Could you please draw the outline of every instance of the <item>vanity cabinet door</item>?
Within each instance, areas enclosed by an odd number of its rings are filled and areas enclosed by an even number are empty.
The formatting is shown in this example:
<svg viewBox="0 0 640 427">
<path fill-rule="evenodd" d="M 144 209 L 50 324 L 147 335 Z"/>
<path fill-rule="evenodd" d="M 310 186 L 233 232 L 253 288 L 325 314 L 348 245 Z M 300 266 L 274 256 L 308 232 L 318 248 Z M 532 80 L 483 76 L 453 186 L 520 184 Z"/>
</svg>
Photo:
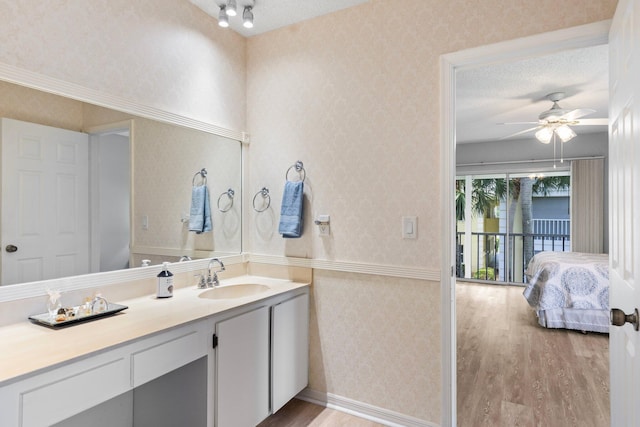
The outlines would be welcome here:
<svg viewBox="0 0 640 427">
<path fill-rule="evenodd" d="M 308 335 L 309 325 L 309 297 L 306 293 L 282 302 L 272 307 L 272 330 L 271 359 L 272 369 L 271 373 L 272 389 L 272 412 L 276 412 L 297 394 L 307 386 L 308 382 L 309 339 Z"/>
<path fill-rule="evenodd" d="M 216 323 L 216 334 L 218 342 L 216 349 L 216 403 L 215 407 L 216 427 L 256 426 L 269 415 L 269 307 L 265 306 Z"/>
</svg>

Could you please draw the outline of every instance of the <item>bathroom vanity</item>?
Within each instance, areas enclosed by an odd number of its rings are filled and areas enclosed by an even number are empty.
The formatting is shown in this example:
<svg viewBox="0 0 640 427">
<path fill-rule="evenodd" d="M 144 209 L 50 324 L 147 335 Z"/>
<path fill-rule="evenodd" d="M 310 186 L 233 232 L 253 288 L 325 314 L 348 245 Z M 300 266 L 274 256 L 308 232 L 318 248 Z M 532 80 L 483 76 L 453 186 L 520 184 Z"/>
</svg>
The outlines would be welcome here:
<svg viewBox="0 0 640 427">
<path fill-rule="evenodd" d="M 54 330 L 25 321 L 0 327 L 0 425 L 26 427 L 59 425 L 126 426 L 254 426 L 281 407 L 308 384 L 309 280 L 295 281 L 245 275 L 222 281 L 222 286 L 232 291 L 219 293 L 192 287 L 177 289 L 173 298 L 159 299 L 149 295 L 118 302 L 127 305 L 128 309 L 111 317 Z M 260 285 L 243 289 L 242 285 Z"/>
</svg>

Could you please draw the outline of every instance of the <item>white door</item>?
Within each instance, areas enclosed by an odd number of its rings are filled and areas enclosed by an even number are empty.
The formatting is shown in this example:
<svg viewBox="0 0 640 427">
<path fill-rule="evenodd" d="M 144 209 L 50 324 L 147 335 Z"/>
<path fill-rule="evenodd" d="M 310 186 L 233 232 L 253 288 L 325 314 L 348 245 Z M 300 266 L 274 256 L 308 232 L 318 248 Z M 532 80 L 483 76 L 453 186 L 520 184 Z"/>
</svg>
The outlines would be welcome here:
<svg viewBox="0 0 640 427">
<path fill-rule="evenodd" d="M 640 213 L 640 105 L 635 105 L 636 100 L 640 102 L 640 3 L 636 0 L 620 0 L 612 24 L 610 34 L 610 127 L 609 150 L 610 224 L 610 307 L 620 309 L 629 315 L 640 306 L 640 226 L 637 217 Z M 640 426 L 640 334 L 630 323 L 623 326 L 611 326 L 610 332 L 611 412 L 611 426 Z"/>
<path fill-rule="evenodd" d="M 40 280 L 89 273 L 88 138 L 86 134 L 9 119 L 2 119 L 2 202 L 1 215 L 2 285 Z M 11 251 L 11 245 L 17 250 Z"/>
</svg>

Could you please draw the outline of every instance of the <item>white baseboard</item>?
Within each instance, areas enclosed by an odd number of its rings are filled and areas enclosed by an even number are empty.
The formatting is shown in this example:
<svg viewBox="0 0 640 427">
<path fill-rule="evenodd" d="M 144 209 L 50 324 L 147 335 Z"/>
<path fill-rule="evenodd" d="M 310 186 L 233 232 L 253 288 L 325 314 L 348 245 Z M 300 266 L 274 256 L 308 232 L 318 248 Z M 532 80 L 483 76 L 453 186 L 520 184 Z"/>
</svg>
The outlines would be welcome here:
<svg viewBox="0 0 640 427">
<path fill-rule="evenodd" d="M 395 427 L 439 427 L 439 425 L 395 412 L 340 396 L 311 389 L 306 388 L 296 396 L 296 398 L 353 415 L 362 418 L 388 426 Z"/>
</svg>

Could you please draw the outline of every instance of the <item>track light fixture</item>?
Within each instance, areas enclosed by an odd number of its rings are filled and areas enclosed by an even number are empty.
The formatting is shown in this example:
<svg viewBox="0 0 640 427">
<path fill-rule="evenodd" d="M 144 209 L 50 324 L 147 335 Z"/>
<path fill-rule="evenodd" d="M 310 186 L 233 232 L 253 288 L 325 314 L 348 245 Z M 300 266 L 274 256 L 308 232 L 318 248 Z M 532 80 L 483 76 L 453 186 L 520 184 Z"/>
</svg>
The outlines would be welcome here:
<svg viewBox="0 0 640 427">
<path fill-rule="evenodd" d="M 253 28 L 254 24 L 254 19 L 253 8 L 255 5 L 255 0 L 241 0 L 238 5 L 238 0 L 227 0 L 222 2 L 222 4 L 218 3 L 219 9 L 218 22 L 219 26 L 226 28 L 229 27 L 229 17 L 235 17 L 238 13 L 238 7 L 243 7 L 242 20 L 244 28 Z"/>
<path fill-rule="evenodd" d="M 243 15 L 243 26 L 246 28 L 253 28 L 254 24 L 253 23 L 254 18 L 252 10 L 252 6 L 247 6 L 244 8 Z"/>
<path fill-rule="evenodd" d="M 229 23 L 228 16 L 226 10 L 226 6 L 221 4 L 218 19 L 218 25 L 221 27 L 225 28 L 229 27 Z"/>
</svg>

